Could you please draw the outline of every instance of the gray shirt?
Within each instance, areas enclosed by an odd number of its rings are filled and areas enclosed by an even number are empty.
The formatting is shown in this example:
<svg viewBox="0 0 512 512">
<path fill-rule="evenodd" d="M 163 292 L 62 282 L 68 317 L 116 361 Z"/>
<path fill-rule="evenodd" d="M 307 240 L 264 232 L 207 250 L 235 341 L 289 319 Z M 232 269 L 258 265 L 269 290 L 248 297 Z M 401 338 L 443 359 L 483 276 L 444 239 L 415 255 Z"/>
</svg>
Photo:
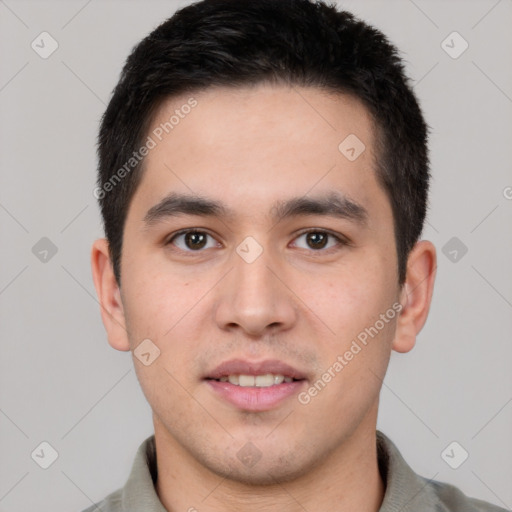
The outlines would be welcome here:
<svg viewBox="0 0 512 512">
<path fill-rule="evenodd" d="M 468 497 L 455 487 L 449 484 L 427 479 L 416 474 L 405 461 L 395 445 L 381 432 L 377 430 L 377 440 L 379 468 L 386 486 L 383 502 L 379 512 L 507 512 L 505 509 L 477 499 Z M 124 486 L 109 495 L 102 501 L 88 508 L 82 512 L 167 512 L 160 501 L 154 487 L 157 475 L 155 442 L 153 434 L 143 442 L 138 449 L 128 478 Z"/>
</svg>

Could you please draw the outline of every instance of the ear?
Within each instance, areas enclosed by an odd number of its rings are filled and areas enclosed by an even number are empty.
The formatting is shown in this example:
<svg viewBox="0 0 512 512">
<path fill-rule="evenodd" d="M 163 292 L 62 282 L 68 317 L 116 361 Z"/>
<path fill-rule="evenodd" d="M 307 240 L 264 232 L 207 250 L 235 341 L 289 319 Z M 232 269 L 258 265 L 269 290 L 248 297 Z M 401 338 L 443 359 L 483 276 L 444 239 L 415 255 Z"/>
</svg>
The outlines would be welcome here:
<svg viewBox="0 0 512 512">
<path fill-rule="evenodd" d="M 415 345 L 416 337 L 423 327 L 426 321 L 430 307 L 433 292 L 437 263 L 435 246 L 429 241 L 423 240 L 416 243 L 408 256 L 406 279 L 401 291 L 400 302 L 403 306 L 397 321 L 395 336 L 392 347 L 395 351 L 403 353 L 410 351 Z"/>
<path fill-rule="evenodd" d="M 92 247 L 91 256 L 91 264 L 94 283 L 101 307 L 101 314 L 103 323 L 107 332 L 108 342 L 114 349 L 122 351 L 129 351 L 130 349 L 123 306 L 119 287 L 116 281 L 110 256 L 108 241 L 104 238 L 95 241 Z"/>
</svg>

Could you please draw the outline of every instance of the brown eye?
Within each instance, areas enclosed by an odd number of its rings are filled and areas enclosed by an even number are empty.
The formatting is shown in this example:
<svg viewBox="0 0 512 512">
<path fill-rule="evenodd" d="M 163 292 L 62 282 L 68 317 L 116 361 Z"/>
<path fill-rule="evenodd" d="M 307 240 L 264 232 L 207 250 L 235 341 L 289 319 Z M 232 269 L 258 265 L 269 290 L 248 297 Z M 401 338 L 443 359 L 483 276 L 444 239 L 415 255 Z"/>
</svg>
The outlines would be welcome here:
<svg viewBox="0 0 512 512">
<path fill-rule="evenodd" d="M 320 249 L 324 248 L 326 244 L 328 239 L 328 235 L 324 233 L 318 232 L 306 233 L 306 239 L 311 248 L 316 249 Z"/>
<path fill-rule="evenodd" d="M 186 230 L 176 234 L 166 243 L 169 245 L 171 244 L 186 252 L 198 252 L 203 249 L 213 247 L 216 245 L 212 236 L 205 232 L 194 230 Z M 208 242 L 209 237 L 213 242 Z"/>
<path fill-rule="evenodd" d="M 204 247 L 206 243 L 206 237 L 204 233 L 196 232 L 185 233 L 184 238 L 185 244 L 188 248 L 195 249 L 200 249 Z"/>
<path fill-rule="evenodd" d="M 305 244 L 296 244 L 298 247 L 315 251 L 327 250 L 337 246 L 349 245 L 344 239 L 324 230 L 312 229 L 311 230 L 304 232 L 297 237 L 296 240 L 305 239 Z"/>
</svg>

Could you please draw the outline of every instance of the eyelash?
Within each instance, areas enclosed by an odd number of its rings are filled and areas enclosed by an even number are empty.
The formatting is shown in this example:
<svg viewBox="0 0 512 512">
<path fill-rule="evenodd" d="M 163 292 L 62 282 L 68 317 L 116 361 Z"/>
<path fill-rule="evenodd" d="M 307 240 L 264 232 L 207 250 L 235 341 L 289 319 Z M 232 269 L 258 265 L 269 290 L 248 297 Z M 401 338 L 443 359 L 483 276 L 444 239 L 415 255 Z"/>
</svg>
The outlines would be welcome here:
<svg viewBox="0 0 512 512">
<path fill-rule="evenodd" d="M 350 241 L 346 238 L 335 234 L 328 230 L 317 228 L 310 228 L 299 233 L 298 233 L 295 239 L 300 237 L 309 233 L 316 233 L 326 235 L 334 238 L 338 245 L 327 249 L 309 249 L 313 253 L 321 253 L 328 254 L 333 250 L 338 250 L 342 247 L 351 245 Z M 186 228 L 175 233 L 165 242 L 164 246 L 170 246 L 177 237 L 191 233 L 205 234 L 213 238 L 215 237 L 206 231 L 201 230 L 197 228 Z M 178 248 L 174 249 L 192 256 L 205 251 L 201 249 L 197 250 L 185 250 Z"/>
</svg>

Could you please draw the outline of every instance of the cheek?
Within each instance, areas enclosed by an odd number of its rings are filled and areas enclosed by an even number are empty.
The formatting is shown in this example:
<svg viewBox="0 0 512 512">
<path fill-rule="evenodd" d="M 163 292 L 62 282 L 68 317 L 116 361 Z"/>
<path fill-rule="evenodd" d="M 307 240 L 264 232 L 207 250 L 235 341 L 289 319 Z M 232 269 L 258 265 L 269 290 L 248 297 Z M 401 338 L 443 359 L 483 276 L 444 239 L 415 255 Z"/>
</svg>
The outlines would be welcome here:
<svg viewBox="0 0 512 512">
<path fill-rule="evenodd" d="M 204 275 L 202 279 L 192 279 L 189 273 L 172 272 L 158 265 L 140 267 L 137 273 L 135 264 L 125 291 L 127 298 L 125 313 L 131 346 L 135 348 L 142 340 L 149 339 L 154 343 L 160 352 L 155 364 L 147 367 L 134 360 L 138 370 L 139 379 L 145 388 L 151 388 L 155 382 L 168 381 L 170 377 L 168 372 L 181 383 L 187 387 L 191 378 L 196 372 L 196 359 L 205 341 L 205 321 L 210 312 L 206 294 L 214 285 L 216 281 L 213 276 Z M 178 391 L 173 388 L 168 392 L 174 394 Z M 211 330 L 211 326 L 207 326 L 208 334 Z M 127 275 L 130 269 L 127 264 Z"/>
<path fill-rule="evenodd" d="M 138 265 L 133 261 L 133 265 L 127 264 L 125 269 L 127 277 L 125 289 L 126 303 L 124 300 L 125 314 L 132 327 L 131 332 L 139 336 L 161 338 L 182 318 L 191 307 L 194 296 L 197 303 L 197 292 L 190 286 L 186 277 L 156 265 Z"/>
<path fill-rule="evenodd" d="M 149 339 L 156 346 L 157 356 L 149 365 L 143 364 L 134 351 L 133 358 L 137 376 L 148 402 L 158 411 L 163 411 L 170 400 L 174 403 L 188 402 L 190 398 L 184 390 L 190 386 L 190 374 L 193 374 L 194 358 L 197 354 L 200 336 L 198 331 L 202 322 L 196 321 L 200 308 L 194 307 L 203 293 L 186 278 L 175 273 L 171 274 L 158 267 L 141 269 L 138 273 L 127 265 L 126 270 L 130 277 L 126 284 L 125 293 L 127 298 L 125 306 L 125 316 L 132 350 L 136 348 L 142 340 Z"/>
<path fill-rule="evenodd" d="M 354 277 L 331 282 L 321 300 L 316 300 L 317 314 L 323 318 L 335 334 L 327 337 L 323 336 L 317 339 L 317 347 L 322 359 L 322 370 L 313 384 L 312 394 L 319 396 L 311 401 L 311 410 L 324 415 L 327 408 L 335 424 L 351 423 L 355 425 L 377 400 L 390 355 L 396 320 L 396 312 L 393 308 L 394 296 L 386 285 L 382 272 L 371 275 Z M 311 293 L 319 296 L 320 289 L 312 289 Z M 350 411 L 351 419 L 347 418 L 347 411 Z M 384 321 L 380 318 L 387 313 Z"/>
<path fill-rule="evenodd" d="M 318 276 L 314 278 L 309 275 L 304 277 L 298 293 L 308 307 L 334 332 L 333 337 L 341 342 L 346 341 L 356 336 L 360 331 L 374 323 L 381 313 L 385 313 L 395 299 L 394 289 L 386 276 L 389 272 L 389 268 L 385 267 L 384 263 L 376 258 L 370 262 L 364 258 L 360 258 L 360 262 L 344 266 L 326 276 Z"/>
</svg>

